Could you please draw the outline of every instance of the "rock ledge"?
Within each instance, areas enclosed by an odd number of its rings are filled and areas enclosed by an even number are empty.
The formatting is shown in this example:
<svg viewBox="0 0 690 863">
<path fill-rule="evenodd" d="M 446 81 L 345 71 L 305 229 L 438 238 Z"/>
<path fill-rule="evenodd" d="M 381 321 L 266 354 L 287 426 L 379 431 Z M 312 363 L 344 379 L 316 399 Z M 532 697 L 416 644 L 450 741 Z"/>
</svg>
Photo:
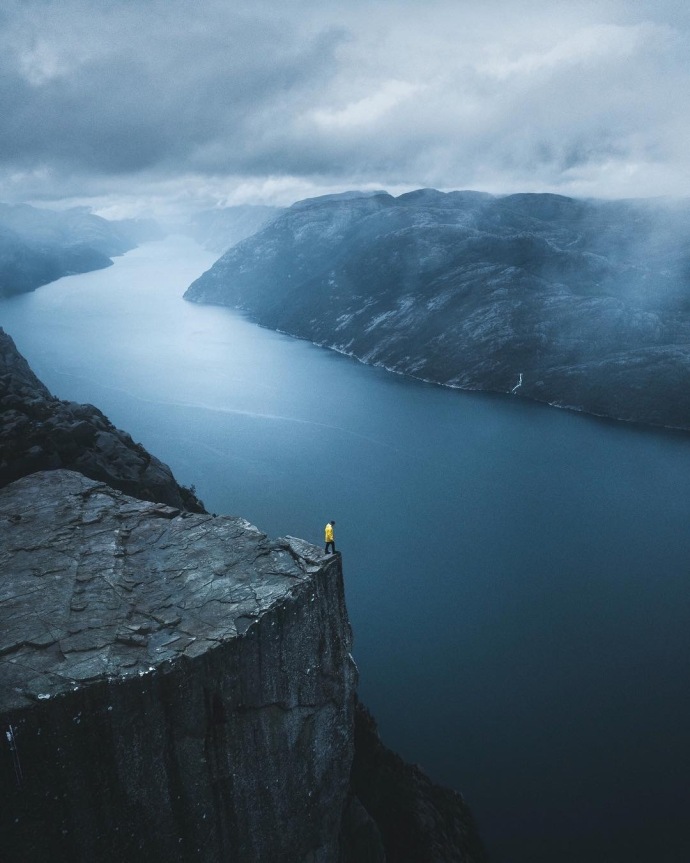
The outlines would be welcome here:
<svg viewBox="0 0 690 863">
<path fill-rule="evenodd" d="M 244 519 L 185 513 L 166 505 L 135 500 L 107 486 L 66 470 L 31 475 L 0 491 L 1 566 L 0 709 L 9 744 L 0 753 L 3 782 L 16 785 L 0 815 L 4 859 L 27 862 L 51 859 L 117 861 L 135 859 L 273 861 L 337 861 L 341 812 L 345 805 L 354 746 L 352 733 L 356 671 L 350 655 L 351 634 L 345 608 L 339 557 L 323 559 L 319 550 L 297 539 L 270 540 Z"/>
</svg>

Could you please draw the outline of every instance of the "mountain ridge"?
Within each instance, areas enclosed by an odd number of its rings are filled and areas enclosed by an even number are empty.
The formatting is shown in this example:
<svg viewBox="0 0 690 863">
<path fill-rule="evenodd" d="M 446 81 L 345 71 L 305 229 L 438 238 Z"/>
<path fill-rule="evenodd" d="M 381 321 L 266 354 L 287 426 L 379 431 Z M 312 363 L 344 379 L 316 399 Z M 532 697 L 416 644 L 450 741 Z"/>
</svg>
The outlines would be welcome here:
<svg viewBox="0 0 690 863">
<path fill-rule="evenodd" d="M 186 300 L 226 305 L 244 311 L 261 324 L 403 374 L 455 388 L 509 393 L 562 407 L 623 420 L 690 430 L 690 398 L 683 383 L 690 371 L 690 211 L 689 202 L 645 201 L 594 202 L 561 196 L 526 193 L 501 197 L 466 191 L 446 193 L 425 189 L 394 197 L 387 194 L 301 202 L 226 253 L 186 290 Z"/>
</svg>

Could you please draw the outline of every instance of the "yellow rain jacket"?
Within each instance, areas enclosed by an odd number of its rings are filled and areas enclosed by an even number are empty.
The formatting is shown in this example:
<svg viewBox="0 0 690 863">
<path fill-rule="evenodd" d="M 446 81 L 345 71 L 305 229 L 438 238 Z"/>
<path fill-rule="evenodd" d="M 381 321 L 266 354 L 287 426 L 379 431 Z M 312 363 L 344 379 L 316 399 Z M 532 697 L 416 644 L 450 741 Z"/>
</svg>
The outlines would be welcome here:
<svg viewBox="0 0 690 863">
<path fill-rule="evenodd" d="M 325 527 L 325 542 L 333 542 L 334 540 L 333 528 L 331 524 L 327 523 Z"/>
</svg>

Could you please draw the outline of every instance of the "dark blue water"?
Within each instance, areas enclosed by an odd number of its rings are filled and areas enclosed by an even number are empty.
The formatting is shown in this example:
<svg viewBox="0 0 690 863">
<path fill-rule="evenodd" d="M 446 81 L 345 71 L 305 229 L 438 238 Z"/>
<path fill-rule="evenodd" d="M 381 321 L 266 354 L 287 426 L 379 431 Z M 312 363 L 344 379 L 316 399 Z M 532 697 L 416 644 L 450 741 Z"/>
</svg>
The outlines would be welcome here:
<svg viewBox="0 0 690 863">
<path fill-rule="evenodd" d="M 324 522 L 333 518 L 343 559 L 363 698 L 377 716 L 384 740 L 439 781 L 460 789 L 472 807 L 495 863 L 684 863 L 690 859 L 690 695 L 690 438 L 607 423 L 507 398 L 459 393 L 410 381 L 255 326 L 228 310 L 184 303 L 180 294 L 213 258 L 186 240 L 145 245 L 106 271 L 70 278 L 0 305 L 0 321 L 49 388 L 62 398 L 92 402 L 172 467 L 179 481 L 194 484 L 210 511 L 243 515 L 272 535 L 293 534 L 321 543 Z"/>
</svg>

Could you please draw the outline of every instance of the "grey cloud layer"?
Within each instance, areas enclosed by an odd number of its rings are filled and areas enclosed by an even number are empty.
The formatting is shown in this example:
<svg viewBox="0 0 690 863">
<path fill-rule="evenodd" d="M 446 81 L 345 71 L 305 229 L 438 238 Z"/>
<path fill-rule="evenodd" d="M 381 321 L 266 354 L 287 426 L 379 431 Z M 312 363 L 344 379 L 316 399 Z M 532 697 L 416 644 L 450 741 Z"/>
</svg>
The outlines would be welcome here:
<svg viewBox="0 0 690 863">
<path fill-rule="evenodd" d="M 169 182 L 178 175 L 220 185 L 284 177 L 306 184 L 477 187 L 495 191 L 548 188 L 584 194 L 690 193 L 686 107 L 690 68 L 687 56 L 688 13 L 674 2 L 573 4 L 488 2 L 484 5 L 436 0 L 424 5 L 403 0 L 340 4 L 306 2 L 230 4 L 207 0 L 132 0 L 106 3 L 81 0 L 7 2 L 0 32 L 0 177 L 15 197 L 25 190 L 76 194 L 99 185 Z"/>
<path fill-rule="evenodd" d="M 341 36 L 329 30 L 309 39 L 297 40 L 276 25 L 229 16 L 217 21 L 190 16 L 191 3 L 177 17 L 132 9 L 120 18 L 105 17 L 100 27 L 84 27 L 89 17 L 79 20 L 76 34 L 43 32 L 39 24 L 24 42 L 14 43 L 12 35 L 6 35 L 2 53 L 0 108 L 5 120 L 0 141 L 0 160 L 26 167 L 41 162 L 116 174 L 171 164 L 211 170 L 241 169 L 252 160 L 251 138 L 266 133 L 268 114 L 276 119 L 285 113 L 286 103 L 311 91 L 314 82 L 326 79 L 334 47 Z M 97 16 L 97 12 L 71 6 L 72 15 Z"/>
</svg>

